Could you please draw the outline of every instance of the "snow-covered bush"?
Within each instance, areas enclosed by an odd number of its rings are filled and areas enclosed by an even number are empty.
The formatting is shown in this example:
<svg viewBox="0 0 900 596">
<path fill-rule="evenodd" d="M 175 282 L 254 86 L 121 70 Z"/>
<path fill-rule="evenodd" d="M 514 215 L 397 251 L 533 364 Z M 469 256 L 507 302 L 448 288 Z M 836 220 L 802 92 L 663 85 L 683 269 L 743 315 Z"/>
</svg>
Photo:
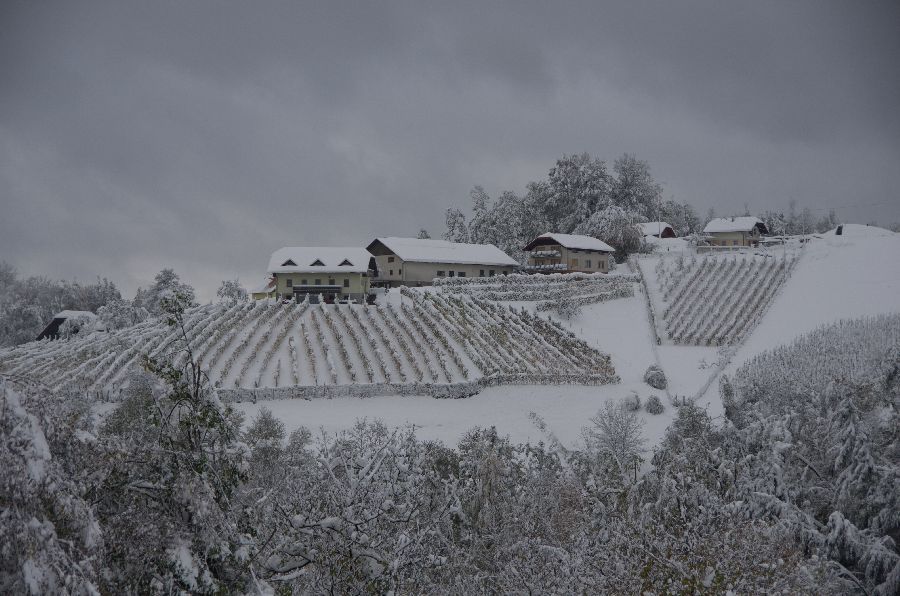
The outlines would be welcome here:
<svg viewBox="0 0 900 596">
<path fill-rule="evenodd" d="M 98 326 L 109 331 L 113 331 L 126 328 L 131 327 L 147 319 L 149 315 L 148 311 L 143 307 L 135 305 L 132 301 L 120 299 L 109 301 L 106 305 L 100 307 L 97 312 L 98 318 Z"/>
<path fill-rule="evenodd" d="M 664 407 L 659 397 L 654 394 L 652 394 L 647 397 L 645 404 L 645 408 L 648 413 L 655 415 L 661 414 L 664 410 Z"/>
<path fill-rule="evenodd" d="M 645 372 L 643 379 L 645 383 L 656 389 L 661 390 L 667 388 L 667 380 L 664 372 L 657 364 L 651 364 Z"/>
<path fill-rule="evenodd" d="M 640 398 L 638 394 L 633 392 L 624 398 L 622 404 L 624 405 L 625 409 L 631 412 L 636 412 L 640 410 L 641 406 L 641 402 Z"/>
</svg>

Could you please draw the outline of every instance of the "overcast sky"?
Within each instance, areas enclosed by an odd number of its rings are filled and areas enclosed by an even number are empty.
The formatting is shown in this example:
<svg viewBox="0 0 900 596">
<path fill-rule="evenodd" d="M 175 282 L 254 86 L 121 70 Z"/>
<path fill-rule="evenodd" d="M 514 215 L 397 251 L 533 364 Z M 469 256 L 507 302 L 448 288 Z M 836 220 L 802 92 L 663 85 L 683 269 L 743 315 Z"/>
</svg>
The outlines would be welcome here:
<svg viewBox="0 0 900 596">
<path fill-rule="evenodd" d="M 667 1 L 653 2 L 378 2 L 41 2 L 5 0 L 0 6 L 0 253 L 24 274 L 90 281 L 98 275 L 109 277 L 130 297 L 162 267 L 171 266 L 207 301 L 221 279 L 238 276 L 247 286 L 263 281 L 269 253 L 281 245 L 364 244 L 378 235 L 414 235 L 421 226 L 439 236 L 446 206 L 468 207 L 470 187 L 481 184 L 493 196 L 506 189 L 523 192 L 527 181 L 542 179 L 559 156 L 585 151 L 611 162 L 625 151 L 647 160 L 668 197 L 726 213 L 784 207 L 791 198 L 821 214 L 834 207 L 843 221 L 900 221 L 900 2 Z"/>
</svg>

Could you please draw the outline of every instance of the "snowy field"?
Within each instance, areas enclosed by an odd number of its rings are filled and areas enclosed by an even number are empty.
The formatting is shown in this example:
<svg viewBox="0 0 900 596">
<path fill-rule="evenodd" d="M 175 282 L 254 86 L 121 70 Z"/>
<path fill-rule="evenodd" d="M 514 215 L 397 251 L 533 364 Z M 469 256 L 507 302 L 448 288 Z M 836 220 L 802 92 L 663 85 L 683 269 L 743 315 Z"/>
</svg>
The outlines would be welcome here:
<svg viewBox="0 0 900 596">
<path fill-rule="evenodd" d="M 414 425 L 419 438 L 438 441 L 454 447 L 466 432 L 476 426 L 497 428 L 501 435 L 507 435 L 515 442 L 529 443 L 547 442 L 547 436 L 538 429 L 529 415 L 533 412 L 540 416 L 561 443 L 570 449 L 581 445 L 581 429 L 605 402 L 611 400 L 619 401 L 633 390 L 644 396 L 654 393 L 660 396 L 667 409 L 657 417 L 641 412 L 645 421 L 644 432 L 649 445 L 656 443 L 673 417 L 674 408 L 669 407 L 662 393 L 651 389 L 642 383 L 631 383 L 593 387 L 575 386 L 512 386 L 487 388 L 480 394 L 464 399 L 437 399 L 427 396 L 393 396 L 364 398 L 344 398 L 309 400 L 276 400 L 234 404 L 250 421 L 263 406 L 284 422 L 289 432 L 303 426 L 315 432 L 320 429 L 331 433 L 347 428 L 360 419 L 381 420 L 389 426 Z"/>
</svg>

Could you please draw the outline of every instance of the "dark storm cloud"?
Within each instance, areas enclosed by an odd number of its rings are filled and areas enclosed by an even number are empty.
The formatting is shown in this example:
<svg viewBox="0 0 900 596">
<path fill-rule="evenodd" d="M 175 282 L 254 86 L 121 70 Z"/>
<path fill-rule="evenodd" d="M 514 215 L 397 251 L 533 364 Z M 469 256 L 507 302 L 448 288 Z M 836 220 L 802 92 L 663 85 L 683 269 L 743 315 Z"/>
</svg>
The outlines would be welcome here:
<svg viewBox="0 0 900 596">
<path fill-rule="evenodd" d="M 0 256 L 27 272 L 86 280 L 104 274 L 131 292 L 164 266 L 173 266 L 208 299 L 220 278 L 238 275 L 250 285 L 261 279 L 269 251 L 286 243 L 362 243 L 379 234 L 414 234 L 422 225 L 439 234 L 445 206 L 467 204 L 469 188 L 479 183 L 494 194 L 542 177 L 560 154 L 586 151 L 609 160 L 628 150 L 648 160 L 669 196 L 725 212 L 783 207 L 790 198 L 821 211 L 833 206 L 847 220 L 900 220 L 900 114 L 900 44 L 895 33 L 900 11 L 895 3 L 709 2 L 552 3 L 300 3 L 296 2 L 6 3 L 0 9 Z"/>
</svg>

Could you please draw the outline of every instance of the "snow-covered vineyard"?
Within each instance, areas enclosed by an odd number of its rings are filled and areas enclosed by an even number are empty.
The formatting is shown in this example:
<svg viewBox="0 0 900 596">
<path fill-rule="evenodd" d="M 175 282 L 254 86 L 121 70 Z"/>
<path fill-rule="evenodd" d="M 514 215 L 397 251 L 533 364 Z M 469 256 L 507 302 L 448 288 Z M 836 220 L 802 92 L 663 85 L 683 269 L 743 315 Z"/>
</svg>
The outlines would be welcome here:
<svg viewBox="0 0 900 596">
<path fill-rule="evenodd" d="M 614 275 L 575 273 L 561 274 L 557 273 L 541 275 L 516 274 L 483 278 L 444 278 L 435 280 L 435 285 L 443 291 L 470 296 L 484 300 L 499 302 L 510 301 L 536 302 L 537 311 L 553 310 L 562 301 L 572 301 L 580 306 L 633 296 L 636 276 L 629 274 L 618 274 Z"/>
<path fill-rule="evenodd" d="M 528 313 L 469 297 L 405 291 L 399 304 L 390 302 L 376 306 L 262 302 L 227 307 L 212 305 L 192 309 L 185 314 L 185 331 L 195 360 L 201 363 L 213 384 L 234 398 L 253 398 L 256 391 L 266 390 L 265 397 L 310 397 L 320 390 L 329 395 L 341 394 L 323 387 L 364 386 L 353 393 L 401 393 L 407 390 L 436 394 L 429 386 L 461 385 L 463 396 L 473 383 L 602 384 L 618 381 L 608 356 L 591 347 L 555 323 Z M 144 354 L 157 357 L 176 352 L 176 365 L 186 361 L 181 332 L 155 319 L 115 334 L 97 333 L 80 340 L 32 343 L 5 353 L 0 369 L 5 374 L 33 377 L 56 389 L 71 385 L 114 394 Z"/>
<path fill-rule="evenodd" d="M 780 288 L 787 280 L 797 260 L 797 255 L 791 253 L 758 251 L 734 255 L 695 255 L 687 259 L 680 255 L 675 258 L 656 258 L 653 266 L 650 259 L 640 263 L 647 280 L 658 336 L 675 344 L 716 346 L 738 344 L 753 328 L 763 315 Z"/>
</svg>

